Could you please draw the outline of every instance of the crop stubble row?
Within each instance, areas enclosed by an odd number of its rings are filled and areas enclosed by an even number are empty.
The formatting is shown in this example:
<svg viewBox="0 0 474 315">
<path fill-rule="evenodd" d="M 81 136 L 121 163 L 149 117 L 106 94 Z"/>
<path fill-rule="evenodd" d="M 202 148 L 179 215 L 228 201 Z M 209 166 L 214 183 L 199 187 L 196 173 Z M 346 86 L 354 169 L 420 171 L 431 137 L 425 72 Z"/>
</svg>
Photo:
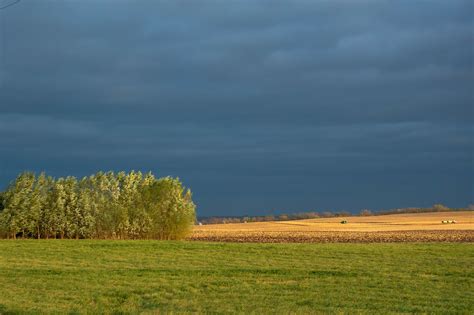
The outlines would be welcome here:
<svg viewBox="0 0 474 315">
<path fill-rule="evenodd" d="M 358 232 L 350 231 L 258 231 L 217 231 L 199 230 L 193 232 L 187 240 L 200 241 L 225 242 L 245 242 L 268 243 L 327 243 L 331 242 L 346 243 L 378 243 L 401 242 L 474 242 L 474 230 L 425 230 L 391 231 Z"/>
</svg>

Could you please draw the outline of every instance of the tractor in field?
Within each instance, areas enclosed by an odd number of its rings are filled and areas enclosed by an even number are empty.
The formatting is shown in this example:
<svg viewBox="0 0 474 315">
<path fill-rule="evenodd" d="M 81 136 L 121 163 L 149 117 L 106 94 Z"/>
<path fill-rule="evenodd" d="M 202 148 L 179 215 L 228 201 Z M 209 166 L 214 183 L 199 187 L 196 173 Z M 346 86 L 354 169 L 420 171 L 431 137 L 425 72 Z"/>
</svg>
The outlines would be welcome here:
<svg viewBox="0 0 474 315">
<path fill-rule="evenodd" d="M 458 222 L 455 220 L 444 220 L 443 219 L 442 224 L 454 224 Z"/>
</svg>

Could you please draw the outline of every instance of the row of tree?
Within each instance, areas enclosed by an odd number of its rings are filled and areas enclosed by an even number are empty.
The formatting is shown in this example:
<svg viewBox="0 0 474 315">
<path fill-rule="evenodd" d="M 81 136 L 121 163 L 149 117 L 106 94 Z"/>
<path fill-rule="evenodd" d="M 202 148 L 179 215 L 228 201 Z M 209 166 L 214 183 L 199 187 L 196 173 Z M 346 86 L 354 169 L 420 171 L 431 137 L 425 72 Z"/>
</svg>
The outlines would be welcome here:
<svg viewBox="0 0 474 315">
<path fill-rule="evenodd" d="M 20 174 L 0 196 L 0 238 L 58 238 L 151 239 L 181 239 L 191 230 L 195 220 L 195 209 L 190 190 L 185 188 L 177 178 L 166 177 L 157 179 L 153 174 L 132 171 L 128 173 L 101 172 L 79 179 L 71 176 L 56 179 L 43 173 L 36 177 L 34 173 L 27 172 Z"/>
<path fill-rule="evenodd" d="M 201 217 L 198 221 L 202 224 L 214 224 L 237 223 L 257 222 L 280 221 L 298 220 L 305 219 L 311 219 L 323 217 L 325 218 L 334 217 L 345 216 L 349 216 L 352 214 L 346 211 L 332 212 L 328 211 L 320 212 L 301 212 L 289 214 L 272 215 L 256 216 L 244 216 L 222 217 Z"/>
<path fill-rule="evenodd" d="M 361 210 L 358 214 L 354 214 L 347 211 L 329 211 L 317 212 L 313 211 L 307 212 L 302 212 L 290 214 L 271 215 L 259 216 L 245 216 L 223 217 L 202 217 L 198 219 L 201 224 L 215 224 L 238 223 L 256 222 L 279 221 L 283 221 L 320 218 L 343 217 L 347 217 L 355 215 L 364 216 L 370 216 L 394 214 L 409 213 L 440 212 L 451 211 L 474 210 L 474 205 L 470 205 L 466 208 L 453 209 L 441 204 L 436 204 L 429 208 L 416 208 L 418 207 L 391 209 L 387 210 L 373 211 L 366 209 Z"/>
</svg>

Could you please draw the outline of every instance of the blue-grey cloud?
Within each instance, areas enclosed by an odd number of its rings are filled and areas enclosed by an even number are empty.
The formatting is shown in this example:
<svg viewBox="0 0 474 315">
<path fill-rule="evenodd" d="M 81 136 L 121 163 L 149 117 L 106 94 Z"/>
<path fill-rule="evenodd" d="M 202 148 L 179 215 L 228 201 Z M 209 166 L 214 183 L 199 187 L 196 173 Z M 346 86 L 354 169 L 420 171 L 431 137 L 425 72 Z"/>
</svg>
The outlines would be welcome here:
<svg viewBox="0 0 474 315">
<path fill-rule="evenodd" d="M 237 214 L 285 210 L 383 208 L 407 206 L 426 206 L 438 201 L 457 207 L 473 202 L 473 40 L 473 10 L 471 1 L 223 1 L 42 1 L 25 0 L 0 13 L 2 31 L 0 67 L 0 179 L 5 183 L 23 169 L 46 170 L 57 176 L 71 174 L 82 176 L 100 169 L 151 169 L 159 174 L 180 176 L 193 189 L 202 214 Z"/>
</svg>

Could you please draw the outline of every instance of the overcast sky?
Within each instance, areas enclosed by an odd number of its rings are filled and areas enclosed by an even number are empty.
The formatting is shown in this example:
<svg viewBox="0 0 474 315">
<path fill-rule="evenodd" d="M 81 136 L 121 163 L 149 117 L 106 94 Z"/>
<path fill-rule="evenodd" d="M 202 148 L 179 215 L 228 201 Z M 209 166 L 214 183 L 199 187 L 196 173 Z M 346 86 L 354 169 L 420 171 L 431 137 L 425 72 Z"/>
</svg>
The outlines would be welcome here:
<svg viewBox="0 0 474 315">
<path fill-rule="evenodd" d="M 83 0 L 24 0 L 0 12 L 0 187 L 4 187 L 22 170 L 45 171 L 55 176 L 85 176 L 100 170 L 151 170 L 158 176 L 179 176 L 193 191 L 199 215 L 231 215 L 260 214 L 332 209 L 337 210 L 383 209 L 413 206 L 429 206 L 438 202 L 457 208 L 474 202 L 473 27 L 473 2 L 452 0 L 407 1 L 361 0 L 292 1 L 258 0 L 219 1 Z"/>
</svg>

